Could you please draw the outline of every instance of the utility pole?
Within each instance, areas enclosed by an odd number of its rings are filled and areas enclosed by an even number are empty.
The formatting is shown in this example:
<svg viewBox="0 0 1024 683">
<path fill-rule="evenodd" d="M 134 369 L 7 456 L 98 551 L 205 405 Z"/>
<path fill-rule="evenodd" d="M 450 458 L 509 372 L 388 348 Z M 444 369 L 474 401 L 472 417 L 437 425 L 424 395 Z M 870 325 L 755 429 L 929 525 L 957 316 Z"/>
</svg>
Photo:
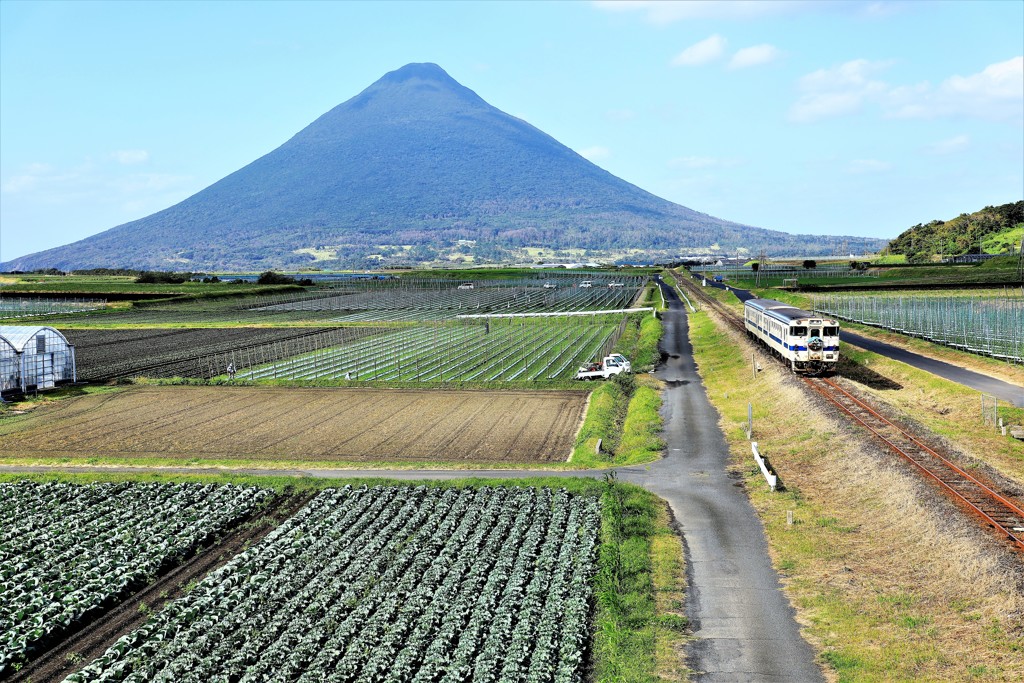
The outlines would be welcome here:
<svg viewBox="0 0 1024 683">
<path fill-rule="evenodd" d="M 765 262 L 766 256 L 765 251 L 762 247 L 757 261 L 758 267 L 755 277 L 755 286 L 760 287 L 762 274 L 764 270 L 765 266 Z"/>
</svg>

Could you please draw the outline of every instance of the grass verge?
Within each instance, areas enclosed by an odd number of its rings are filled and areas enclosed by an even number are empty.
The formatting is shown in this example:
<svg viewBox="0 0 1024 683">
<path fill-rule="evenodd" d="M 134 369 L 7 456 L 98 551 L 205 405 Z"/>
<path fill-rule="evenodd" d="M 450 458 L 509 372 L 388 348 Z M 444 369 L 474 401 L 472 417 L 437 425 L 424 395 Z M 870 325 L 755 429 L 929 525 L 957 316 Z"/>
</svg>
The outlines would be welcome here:
<svg viewBox="0 0 1024 683">
<path fill-rule="evenodd" d="M 958 511 L 887 456 L 878 456 L 858 432 L 823 414 L 819 406 L 775 364 L 763 363 L 766 369 L 751 381 L 748 350 L 741 338 L 701 313 L 690 316 L 694 354 L 711 399 L 722 416 L 722 427 L 734 456 L 734 463 L 765 526 L 773 563 L 795 608 L 805 637 L 814 645 L 830 679 L 841 681 L 1015 681 L 1024 679 L 1024 601 L 1019 562 L 1001 550 Z M 785 493 L 771 493 L 750 457 L 745 432 L 748 402 L 754 406 L 754 438 L 773 463 L 788 487 Z M 899 393 L 910 405 L 932 395 L 910 368 Z M 794 524 L 787 524 L 787 512 L 793 512 Z"/>
<path fill-rule="evenodd" d="M 688 623 L 682 614 L 684 577 L 683 556 L 680 539 L 671 529 L 665 502 L 640 487 L 618 483 L 610 476 L 605 479 L 602 497 L 602 541 L 596 585 L 597 607 L 595 616 L 594 657 L 594 680 L 621 683 L 686 680 L 688 672 L 682 664 L 681 650 L 687 639 Z"/>
<path fill-rule="evenodd" d="M 661 404 L 658 382 L 653 377 L 622 374 L 603 384 L 594 391 L 570 461 L 574 467 L 594 468 L 638 464 L 653 461 L 660 456 L 664 443 L 660 437 L 662 421 L 659 411 Z"/>
<path fill-rule="evenodd" d="M 658 344 L 662 335 L 663 328 L 660 318 L 647 314 L 631 314 L 628 319 L 625 330 L 615 345 L 614 351 L 621 353 L 630 359 L 634 372 L 646 372 L 652 370 L 659 359 Z"/>
</svg>

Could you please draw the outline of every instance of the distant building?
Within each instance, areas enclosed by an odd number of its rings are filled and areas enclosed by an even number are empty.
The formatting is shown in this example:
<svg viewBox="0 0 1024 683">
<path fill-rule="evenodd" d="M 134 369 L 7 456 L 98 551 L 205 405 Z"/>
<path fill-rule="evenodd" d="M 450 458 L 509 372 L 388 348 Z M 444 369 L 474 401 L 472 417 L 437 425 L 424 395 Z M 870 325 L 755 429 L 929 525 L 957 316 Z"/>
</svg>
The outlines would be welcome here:
<svg viewBox="0 0 1024 683">
<path fill-rule="evenodd" d="M 977 263 L 989 260 L 1000 255 L 998 254 L 963 254 L 961 255 L 945 258 L 941 261 L 944 263 L 965 264 L 963 263 Z"/>
<path fill-rule="evenodd" d="M 77 380 L 74 348 L 61 333 L 52 327 L 32 326 L 0 326 L 0 392 L 9 392 L 50 389 L 60 383 Z"/>
</svg>

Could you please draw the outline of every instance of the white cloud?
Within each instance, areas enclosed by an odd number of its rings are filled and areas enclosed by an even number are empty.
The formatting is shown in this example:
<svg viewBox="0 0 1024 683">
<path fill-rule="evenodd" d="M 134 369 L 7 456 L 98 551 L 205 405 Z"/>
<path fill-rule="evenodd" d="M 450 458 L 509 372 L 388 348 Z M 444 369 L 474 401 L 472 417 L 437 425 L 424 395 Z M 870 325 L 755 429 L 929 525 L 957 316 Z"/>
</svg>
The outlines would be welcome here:
<svg viewBox="0 0 1024 683">
<path fill-rule="evenodd" d="M 797 85 L 803 93 L 790 109 L 790 120 L 800 123 L 808 123 L 859 111 L 865 102 L 883 95 L 889 88 L 884 82 L 874 79 L 875 75 L 891 66 L 888 61 L 870 61 L 866 59 L 854 59 L 828 69 L 820 69 L 801 78 Z"/>
<path fill-rule="evenodd" d="M 927 146 L 925 150 L 932 154 L 941 155 L 951 154 L 965 149 L 969 146 L 970 140 L 969 136 L 962 134 L 948 139 L 937 142 Z"/>
<path fill-rule="evenodd" d="M 683 20 L 699 19 L 744 20 L 768 16 L 800 12 L 825 6 L 831 3 L 807 1 L 765 0 L 738 0 L 724 3 L 720 0 L 596 0 L 593 5 L 602 10 L 613 12 L 640 12 L 649 23 L 664 25 Z"/>
<path fill-rule="evenodd" d="M 882 1 L 877 2 L 869 2 L 862 6 L 859 13 L 863 16 L 870 19 L 884 19 L 899 14 L 906 8 L 913 6 L 913 3 L 904 2 Z"/>
<path fill-rule="evenodd" d="M 1024 56 L 1019 56 L 987 66 L 980 72 L 967 76 L 954 75 L 943 81 L 936 89 L 926 82 L 915 86 L 892 88 L 886 103 L 888 115 L 895 118 L 973 117 L 994 120 L 1009 120 L 1020 121 L 1024 115 Z"/>
<path fill-rule="evenodd" d="M 892 168 L 892 164 L 888 162 L 872 159 L 858 159 L 851 162 L 848 167 L 848 172 L 856 174 L 878 173 L 887 171 Z"/>
<path fill-rule="evenodd" d="M 608 158 L 611 154 L 610 150 L 608 148 L 601 146 L 595 146 L 579 150 L 578 149 L 578 154 L 592 162 L 602 159 Z"/>
<path fill-rule="evenodd" d="M 790 109 L 789 119 L 799 123 L 807 123 L 855 112 L 867 101 L 880 96 L 889 88 L 884 82 L 873 79 L 874 74 L 891 66 L 889 62 L 874 62 L 864 59 L 857 59 L 826 69 L 820 69 L 802 77 L 797 86 L 803 93 Z"/>
<path fill-rule="evenodd" d="M 674 66 L 693 66 L 705 64 L 717 60 L 723 55 L 726 43 L 726 39 L 717 34 L 715 34 L 703 40 L 688 47 L 675 57 L 670 64 Z"/>
<path fill-rule="evenodd" d="M 146 162 L 149 158 L 149 153 L 145 150 L 118 150 L 111 153 L 111 157 L 119 163 L 123 165 L 133 165 Z"/>
<path fill-rule="evenodd" d="M 781 53 L 776 47 L 770 44 L 761 44 L 738 50 L 733 56 L 728 64 L 729 68 L 736 69 L 749 67 L 769 63 L 777 59 Z"/>
<path fill-rule="evenodd" d="M 990 65 L 978 73 L 967 76 L 954 75 L 935 87 L 926 82 L 910 85 L 893 85 L 877 78 L 877 74 L 890 66 L 892 62 L 873 62 L 863 59 L 853 60 L 832 68 L 817 70 L 799 79 L 798 87 L 803 93 L 791 107 L 789 117 L 793 122 L 806 123 L 856 112 L 872 103 L 888 118 L 908 118 L 967 117 L 1018 122 L 1024 117 L 1024 57 L 1019 56 L 1006 61 Z"/>
</svg>

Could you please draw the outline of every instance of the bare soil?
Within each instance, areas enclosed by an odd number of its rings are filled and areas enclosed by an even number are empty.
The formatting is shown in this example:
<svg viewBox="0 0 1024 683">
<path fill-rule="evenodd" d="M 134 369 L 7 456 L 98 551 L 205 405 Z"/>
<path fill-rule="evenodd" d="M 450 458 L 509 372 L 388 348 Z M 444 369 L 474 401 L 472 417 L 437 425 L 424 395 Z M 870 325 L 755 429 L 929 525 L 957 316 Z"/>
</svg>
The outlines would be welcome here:
<svg viewBox="0 0 1024 683">
<path fill-rule="evenodd" d="M 434 462 L 539 462 L 567 460 L 585 407 L 586 394 L 574 392 L 396 390 L 349 388 L 219 387 L 162 386 L 134 388 L 121 392 L 83 396 L 51 404 L 0 424 L 0 453 L 10 457 L 50 459 L 238 459 L 377 462 L 387 460 Z"/>
<path fill-rule="evenodd" d="M 137 628 L 166 603 L 184 594 L 191 582 L 202 580 L 210 571 L 219 568 L 247 546 L 259 542 L 264 536 L 297 511 L 315 495 L 315 491 L 289 492 L 275 499 L 270 506 L 239 522 L 212 541 L 206 543 L 186 562 L 168 568 L 152 583 L 127 597 L 112 609 L 72 632 L 35 657 L 9 680 L 17 682 L 39 683 L 62 680 L 98 657 L 119 638 Z"/>
</svg>

